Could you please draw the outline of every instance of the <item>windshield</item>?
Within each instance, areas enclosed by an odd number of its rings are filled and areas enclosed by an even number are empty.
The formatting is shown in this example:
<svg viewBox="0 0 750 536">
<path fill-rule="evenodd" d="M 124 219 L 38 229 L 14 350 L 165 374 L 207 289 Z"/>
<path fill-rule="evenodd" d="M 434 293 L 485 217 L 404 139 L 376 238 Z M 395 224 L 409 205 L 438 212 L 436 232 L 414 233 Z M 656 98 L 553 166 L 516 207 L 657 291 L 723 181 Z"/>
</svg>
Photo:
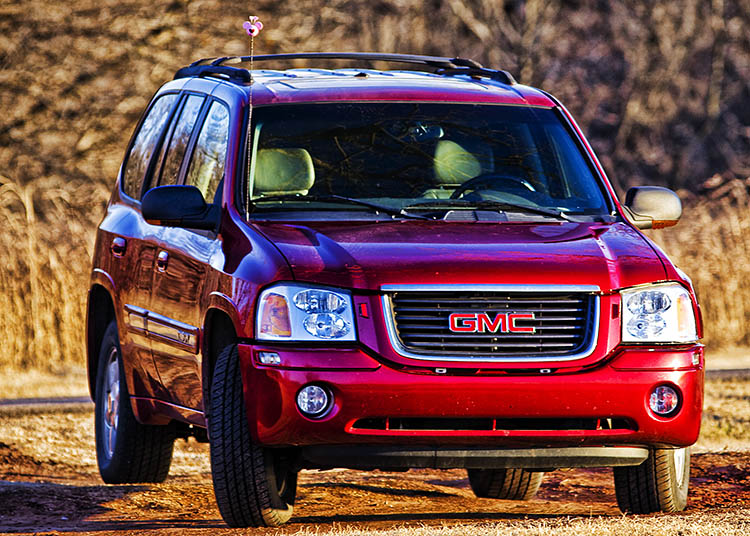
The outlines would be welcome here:
<svg viewBox="0 0 750 536">
<path fill-rule="evenodd" d="M 333 218 L 421 217 L 444 219 L 460 210 L 502 215 L 503 221 L 550 218 L 584 220 L 606 217 L 609 211 L 603 192 L 587 161 L 554 110 L 517 106 L 443 103 L 326 103 L 261 107 L 253 110 L 253 152 L 248 183 L 252 218 Z"/>
</svg>

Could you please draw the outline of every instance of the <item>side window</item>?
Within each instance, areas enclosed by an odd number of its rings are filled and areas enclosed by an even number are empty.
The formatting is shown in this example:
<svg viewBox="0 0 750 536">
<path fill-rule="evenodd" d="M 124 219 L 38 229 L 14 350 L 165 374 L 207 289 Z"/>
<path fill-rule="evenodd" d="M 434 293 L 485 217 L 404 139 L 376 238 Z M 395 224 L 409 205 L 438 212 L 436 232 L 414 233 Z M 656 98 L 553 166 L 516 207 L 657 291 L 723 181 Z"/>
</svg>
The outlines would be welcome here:
<svg viewBox="0 0 750 536">
<path fill-rule="evenodd" d="M 203 194 L 208 203 L 212 203 L 218 186 L 223 176 L 229 131 L 229 113 L 226 107 L 215 100 L 211 106 L 204 122 L 192 156 L 185 183 L 197 187 Z"/>
<path fill-rule="evenodd" d="M 169 118 L 169 114 L 177 99 L 177 94 L 169 94 L 161 97 L 154 103 L 142 124 L 128 156 L 123 174 L 122 188 L 125 194 L 135 199 L 139 199 L 141 187 L 164 126 Z"/>
<path fill-rule="evenodd" d="M 194 127 L 204 100 L 204 96 L 190 95 L 186 100 L 172 133 L 166 152 L 166 156 L 158 185 L 172 185 L 177 183 L 180 168 Z"/>
</svg>

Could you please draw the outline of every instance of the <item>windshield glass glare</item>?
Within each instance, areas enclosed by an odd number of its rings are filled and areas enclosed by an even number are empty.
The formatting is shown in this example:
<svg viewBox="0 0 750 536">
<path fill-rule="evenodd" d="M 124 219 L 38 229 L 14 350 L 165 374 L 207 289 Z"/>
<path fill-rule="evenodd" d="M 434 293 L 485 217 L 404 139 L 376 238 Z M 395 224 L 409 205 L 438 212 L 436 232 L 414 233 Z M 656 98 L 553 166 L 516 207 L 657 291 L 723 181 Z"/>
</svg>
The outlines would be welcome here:
<svg viewBox="0 0 750 536">
<path fill-rule="evenodd" d="M 553 109 L 514 106 L 442 103 L 324 103 L 260 107 L 253 111 L 254 132 L 253 156 L 248 185 L 254 217 L 277 211 L 312 211 L 317 214 L 330 211 L 369 211 L 365 203 L 348 203 L 340 198 L 363 201 L 376 207 L 418 214 L 460 209 L 485 209 L 523 212 L 523 208 L 548 209 L 552 212 L 593 217 L 607 215 L 608 209 L 602 191 L 586 160 Z"/>
</svg>

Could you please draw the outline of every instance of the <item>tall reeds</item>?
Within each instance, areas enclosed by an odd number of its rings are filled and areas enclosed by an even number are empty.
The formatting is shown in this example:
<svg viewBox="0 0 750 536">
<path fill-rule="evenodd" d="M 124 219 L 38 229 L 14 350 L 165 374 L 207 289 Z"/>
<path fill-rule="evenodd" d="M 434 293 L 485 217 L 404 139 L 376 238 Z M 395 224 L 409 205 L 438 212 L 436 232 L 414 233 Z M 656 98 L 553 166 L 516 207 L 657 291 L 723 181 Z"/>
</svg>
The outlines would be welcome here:
<svg viewBox="0 0 750 536">
<path fill-rule="evenodd" d="M 0 365 L 17 369 L 36 368 L 55 371 L 84 363 L 84 345 L 85 305 L 95 227 L 100 219 L 109 189 L 101 184 L 81 181 L 65 182 L 58 179 L 38 179 L 23 185 L 0 175 Z"/>
<path fill-rule="evenodd" d="M 714 347 L 750 346 L 750 194 L 748 190 L 750 179 L 731 181 L 713 193 L 686 203 L 682 219 L 676 227 L 648 233 L 667 252 L 672 260 L 692 279 L 701 305 L 705 328 L 704 344 Z"/>
</svg>

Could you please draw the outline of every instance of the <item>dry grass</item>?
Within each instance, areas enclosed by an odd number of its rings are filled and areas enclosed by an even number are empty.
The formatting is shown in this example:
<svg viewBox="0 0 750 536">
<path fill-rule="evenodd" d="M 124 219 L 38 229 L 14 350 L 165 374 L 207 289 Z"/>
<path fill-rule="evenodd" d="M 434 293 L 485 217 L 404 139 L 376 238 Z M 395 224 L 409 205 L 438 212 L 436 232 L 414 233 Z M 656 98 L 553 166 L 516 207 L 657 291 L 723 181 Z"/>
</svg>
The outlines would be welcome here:
<svg viewBox="0 0 750 536">
<path fill-rule="evenodd" d="M 90 272 L 90 262 L 96 225 L 101 218 L 103 206 L 108 194 L 108 188 L 101 184 L 81 181 L 68 182 L 52 179 L 40 179 L 21 185 L 0 175 L 0 221 L 3 231 L 0 235 L 0 306 L 0 331 L 4 339 L 0 349 L 0 363 L 6 369 L 38 368 L 50 371 L 60 371 L 72 365 L 84 363 L 83 328 L 85 321 L 84 305 Z"/>
<path fill-rule="evenodd" d="M 706 382 L 703 414 L 700 437 L 694 448 L 695 452 L 740 451 L 750 451 L 750 381 L 734 379 L 711 379 Z"/>
<path fill-rule="evenodd" d="M 0 377 L 0 400 L 8 399 L 63 397 L 83 397 L 88 396 L 88 379 L 85 368 L 78 363 L 53 372 L 43 370 L 39 367 L 23 370 L 14 370 L 10 371 L 4 367 L 4 372 Z"/>
<path fill-rule="evenodd" d="M 500 523 L 464 524 L 460 526 L 422 527 L 405 526 L 382 531 L 362 530 L 348 527 L 322 532 L 312 529 L 295 532 L 295 536 L 489 536 L 546 536 L 552 534 L 559 536 L 579 536 L 586 535 L 609 536 L 714 536 L 718 534 L 725 536 L 745 536 L 750 528 L 750 510 L 741 510 L 718 514 L 671 515 L 635 519 L 631 517 L 613 518 L 596 517 L 588 518 L 575 518 L 561 517 L 548 520 L 526 520 Z"/>
<path fill-rule="evenodd" d="M 750 263 L 750 196 L 748 191 L 748 181 L 734 180 L 715 193 L 716 198 L 706 197 L 686 203 L 682 220 L 676 227 L 649 233 L 654 240 L 661 245 L 671 258 L 693 281 L 702 309 L 705 331 L 704 343 L 711 347 L 748 346 L 750 342 Z"/>
</svg>

